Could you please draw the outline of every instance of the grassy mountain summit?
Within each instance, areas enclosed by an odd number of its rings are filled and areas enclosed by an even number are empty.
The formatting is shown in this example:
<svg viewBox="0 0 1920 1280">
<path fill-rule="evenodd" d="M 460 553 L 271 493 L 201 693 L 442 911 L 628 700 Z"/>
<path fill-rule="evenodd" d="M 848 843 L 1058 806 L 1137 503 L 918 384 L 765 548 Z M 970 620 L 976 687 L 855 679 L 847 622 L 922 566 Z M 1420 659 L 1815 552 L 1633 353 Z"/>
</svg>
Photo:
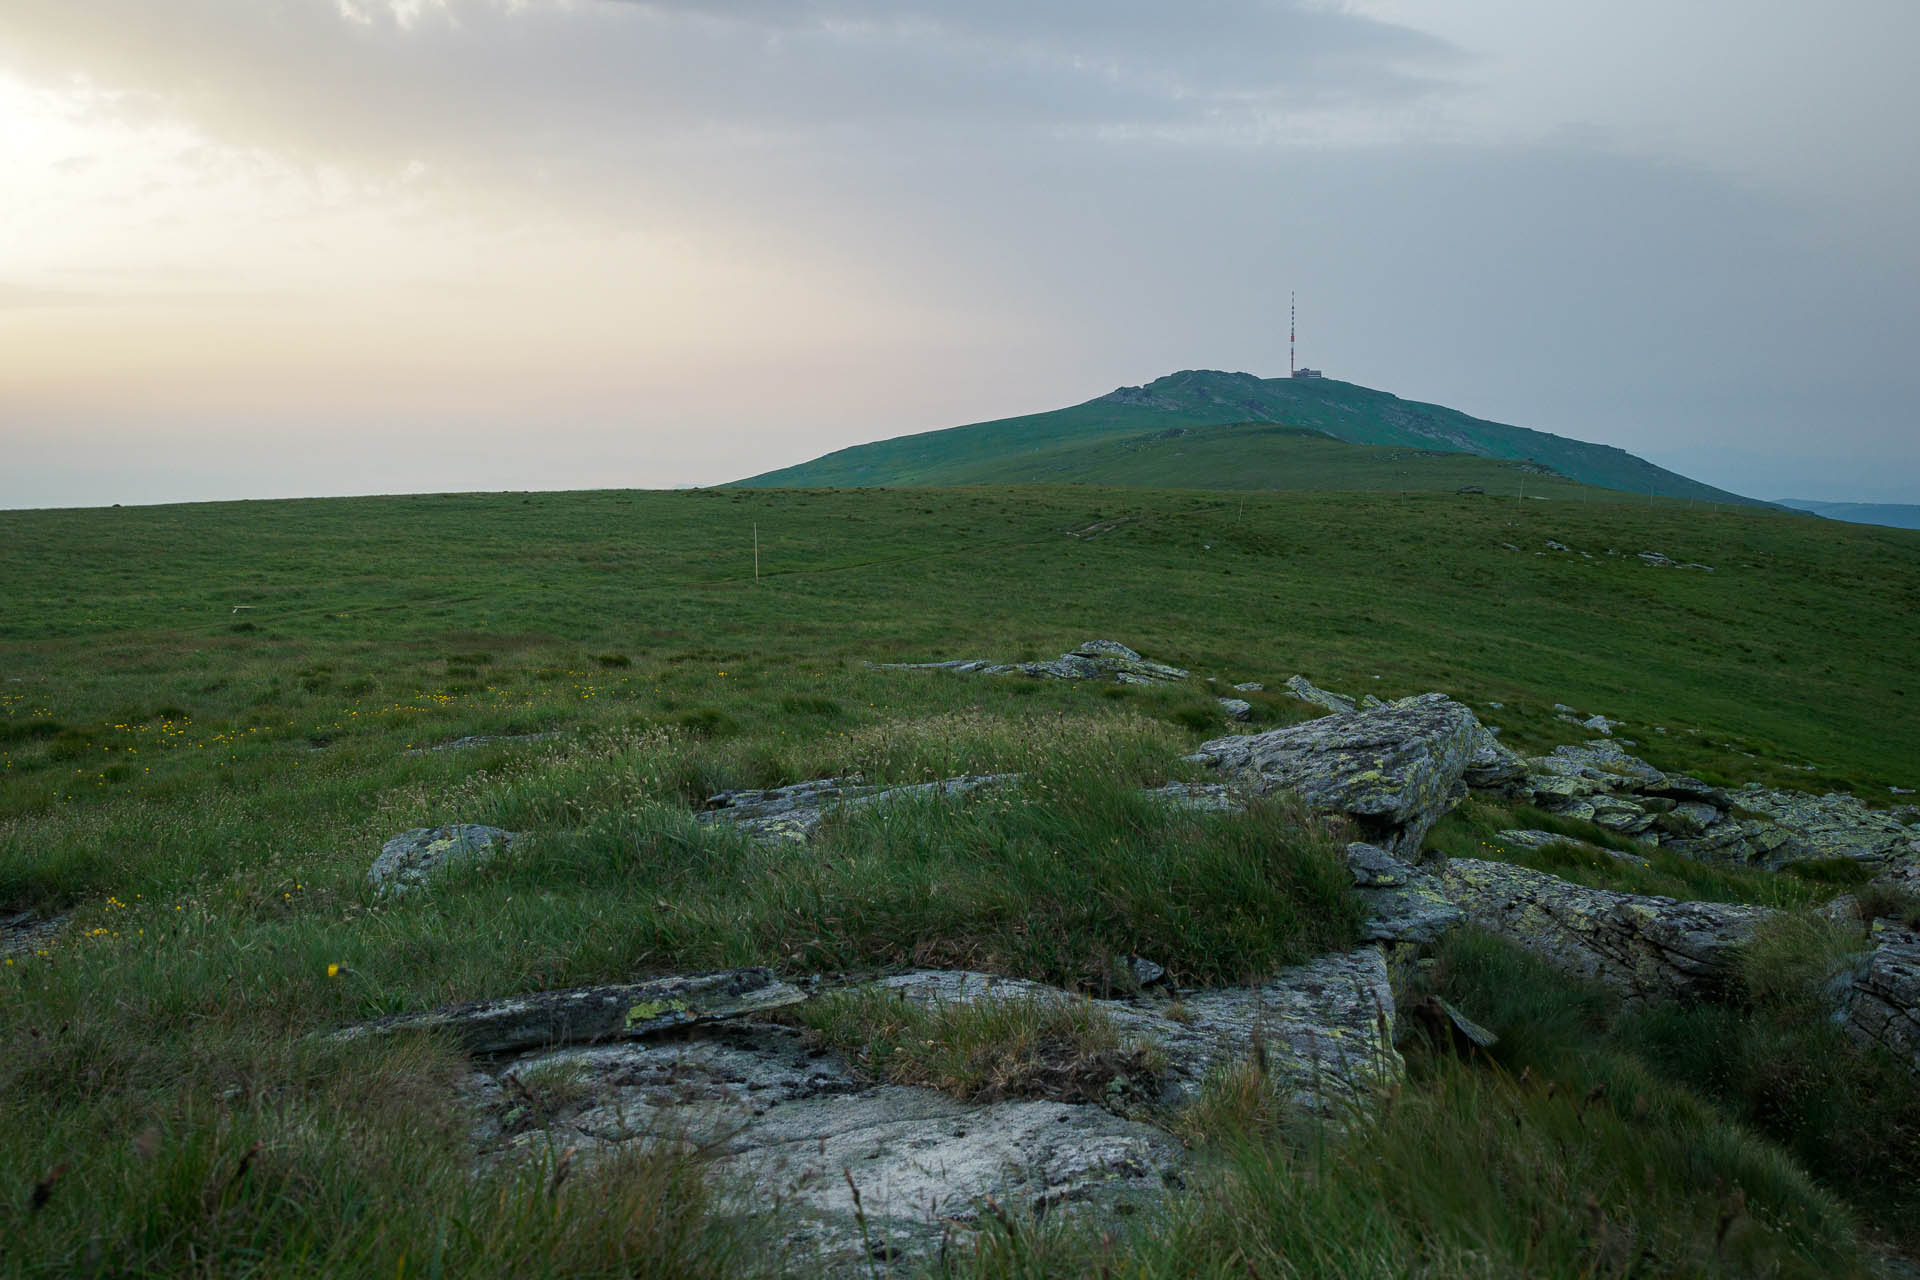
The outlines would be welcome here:
<svg viewBox="0 0 1920 1280">
<path fill-rule="evenodd" d="M 1210 440 L 1208 465 L 1198 466 L 1190 459 L 1164 474 L 1151 466 L 1112 467 L 1114 450 L 1146 445 L 1169 430 L 1259 423 L 1304 429 L 1347 445 L 1438 451 L 1543 467 L 1571 480 L 1638 494 L 1737 503 L 1756 502 L 1684 477 L 1617 448 L 1474 418 L 1459 411 L 1332 379 L 1262 378 L 1249 374 L 1189 369 L 1063 409 L 907 436 L 856 446 L 739 482 L 754 487 L 878 486 L 1074 481 L 1224 489 L 1279 488 L 1427 488 L 1436 484 L 1388 484 L 1380 454 L 1308 448 L 1308 437 L 1294 437 L 1286 447 L 1314 453 L 1303 484 L 1274 456 L 1278 437 L 1250 431 Z"/>
</svg>

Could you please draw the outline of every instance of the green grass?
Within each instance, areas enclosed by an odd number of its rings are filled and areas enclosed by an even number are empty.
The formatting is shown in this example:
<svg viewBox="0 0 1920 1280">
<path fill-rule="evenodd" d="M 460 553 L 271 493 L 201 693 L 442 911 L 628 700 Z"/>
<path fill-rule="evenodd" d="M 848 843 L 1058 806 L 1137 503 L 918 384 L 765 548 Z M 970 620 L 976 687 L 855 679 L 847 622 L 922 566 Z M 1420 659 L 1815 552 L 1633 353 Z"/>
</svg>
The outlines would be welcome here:
<svg viewBox="0 0 1920 1280">
<path fill-rule="evenodd" d="M 1188 457 L 1189 442 L 1176 440 L 1165 448 L 1145 448 L 1154 434 L 1229 424 L 1279 424 L 1356 445 L 1389 446 L 1398 451 L 1441 450 L 1500 460 L 1529 460 L 1571 480 L 1631 494 L 1664 496 L 1699 502 L 1745 504 L 1753 501 L 1667 471 L 1620 449 L 1484 420 L 1338 380 L 1259 379 L 1247 374 L 1189 370 L 1065 409 L 907 436 L 853 447 L 740 482 L 761 487 L 994 484 L 1081 479 L 1165 488 L 1427 488 L 1429 483 L 1382 483 L 1395 468 L 1390 454 L 1320 448 L 1276 457 L 1271 438 L 1245 439 L 1247 432 L 1200 432 Z M 1462 462 L 1454 474 L 1502 476 L 1498 467 L 1483 465 L 1477 472 Z M 1323 472 L 1317 484 L 1295 474 L 1304 459 L 1306 473 Z M 1398 469 L 1416 476 L 1425 468 L 1401 464 Z M 1328 472 L 1347 477 L 1329 484 Z"/>
<path fill-rule="evenodd" d="M 1130 1042 L 1093 1005 L 1038 999 L 988 999 L 962 1004 L 922 1006 L 889 992 L 868 990 L 832 994 L 800 1010 L 800 1016 L 820 1044 L 838 1052 L 870 1077 L 898 1084 L 930 1086 L 967 1101 L 992 1102 L 1007 1099 L 1040 1099 L 1101 1105 L 1118 1111 L 1144 1108 L 1154 1102 L 1165 1056 L 1150 1044 Z"/>
<path fill-rule="evenodd" d="M 1213 698 L 1229 684 L 1295 673 L 1353 694 L 1452 691 L 1529 752 L 1585 736 L 1553 715 L 1554 701 L 1614 715 L 1653 763 L 1722 781 L 1846 787 L 1877 801 L 1920 776 L 1920 717 L 1903 714 L 1920 625 L 1920 541 L 1897 531 L 1665 506 L 1349 494 L 1258 495 L 1038 488 L 479 495 L 0 514 L 0 908 L 73 912 L 46 950 L 0 970 L 0 1274 L 735 1273 L 770 1247 L 707 1213 L 699 1167 L 658 1152 L 595 1181 L 546 1169 L 467 1180 L 464 1127 L 446 1099 L 462 1065 L 444 1045 L 317 1047 L 308 1035 L 383 1012 L 700 967 L 766 962 L 789 974 L 940 963 L 1097 990 L 1120 955 L 1149 955 L 1190 985 L 1240 981 L 1352 941 L 1358 922 L 1330 832 L 1275 802 L 1238 819 L 1189 815 L 1140 798 L 1137 787 L 1193 775 L 1178 757 L 1227 727 Z M 1494 1224 L 1443 1207 L 1394 1227 L 1379 1205 L 1420 1204 L 1419 1142 L 1480 1143 L 1472 1114 L 1521 1087 L 1513 1080 L 1418 1075 L 1376 1145 L 1303 1151 L 1244 1116 L 1251 1161 L 1190 1207 L 1197 1273 L 1244 1274 L 1200 1235 L 1250 1212 L 1276 1224 L 1258 1246 L 1337 1264 L 1346 1245 L 1303 1243 L 1314 1214 L 1348 1203 L 1360 1260 L 1515 1271 L 1581 1259 L 1583 1160 L 1621 1188 L 1641 1175 L 1615 1145 L 1517 1150 L 1499 1177 L 1547 1179 Z M 1877 1222 L 1889 1211 L 1825 1162 L 1859 1131 L 1789 1090 L 1779 1104 L 1714 1063 L 1801 1044 L 1715 1027 L 1634 1041 L 1598 1015 L 1540 1022 L 1539 1041 L 1630 1055 L 1701 1122 L 1709 1171 L 1781 1166 L 1776 1203 L 1809 1206 L 1794 1161 Z M 1018 771 L 1018 787 L 835 818 L 811 847 L 762 847 L 691 818 L 715 790 L 852 774 L 891 783 Z M 382 840 L 408 827 L 486 821 L 529 834 L 509 855 L 419 897 L 376 901 L 363 878 Z M 1188 683 L 1146 689 L 876 670 L 867 661 L 1047 657 L 1099 636 L 1194 670 Z M 1796 905 L 1849 887 L 1831 877 L 1761 879 L 1658 860 L 1630 888 Z M 1708 1186 L 1679 1185 L 1623 1213 L 1676 1264 L 1718 1203 Z M 1845 1232 L 1800 1217 L 1730 1235 L 1729 1258 L 1848 1260 Z M 1438 844 L 1545 819 L 1469 811 L 1435 831 Z M 1257 728 L 1310 714 L 1282 692 L 1251 694 Z M 409 755 L 467 735 L 538 733 L 558 739 Z M 1715 563 L 1713 575 L 1652 570 L 1608 547 Z M 1514 1102 L 1556 1136 L 1579 1121 L 1522 1091 Z M 959 1062 L 1006 1028 L 950 1034 Z M 553 1208 L 614 1205 L 596 1226 Z M 1596 557 L 1531 554 L 1552 537 Z M 1530 1039 L 1517 1014 L 1498 1028 L 1515 1047 Z M 1909 1140 L 1894 1107 L 1888 1161 Z M 1625 876 L 1564 860 L 1559 874 Z"/>
</svg>

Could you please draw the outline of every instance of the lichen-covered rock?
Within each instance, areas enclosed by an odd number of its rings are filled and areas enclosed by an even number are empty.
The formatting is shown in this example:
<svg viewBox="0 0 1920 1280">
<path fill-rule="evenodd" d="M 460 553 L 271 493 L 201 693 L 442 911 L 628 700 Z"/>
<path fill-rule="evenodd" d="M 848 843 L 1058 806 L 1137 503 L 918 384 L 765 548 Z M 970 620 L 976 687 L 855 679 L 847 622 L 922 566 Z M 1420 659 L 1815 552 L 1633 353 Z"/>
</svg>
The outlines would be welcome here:
<svg viewBox="0 0 1920 1280">
<path fill-rule="evenodd" d="M 1751 785 L 1731 794 L 1737 806 L 1776 825 L 1792 838 L 1793 845 L 1781 862 L 1801 858 L 1846 858 L 1872 865 L 1910 862 L 1920 857 L 1920 831 L 1900 822 L 1892 813 L 1871 809 L 1855 796 L 1834 794 L 1818 796 Z"/>
<path fill-rule="evenodd" d="M 1684 998 L 1715 993 L 1724 982 L 1737 951 L 1773 913 L 1763 907 L 1677 900 L 1580 886 L 1544 873 L 1504 863 L 1454 858 L 1439 872 L 1444 893 L 1476 926 L 1514 941 L 1563 972 L 1601 982 L 1630 999 Z"/>
<path fill-rule="evenodd" d="M 992 675 L 1021 674 L 1036 678 L 1079 680 L 1103 679 L 1125 684 L 1159 684 L 1187 678 L 1187 670 L 1151 661 L 1126 646 L 1110 640 L 1091 640 L 1055 659 L 1024 663 L 993 663 L 983 660 L 954 660 L 924 663 L 896 663 L 878 664 L 882 670 L 941 670 Z"/>
<path fill-rule="evenodd" d="M 637 983 L 547 992 L 448 1006 L 423 1012 L 391 1015 L 334 1033 L 338 1040 L 409 1031 L 447 1031 L 457 1036 L 469 1053 L 494 1055 L 536 1048 L 638 1037 L 715 1020 L 738 1018 L 806 1000 L 806 992 L 776 979 L 769 969 L 752 968 L 665 977 Z"/>
<path fill-rule="evenodd" d="M 1243 722 L 1251 719 L 1252 705 L 1243 699 L 1221 697 L 1217 701 L 1223 712 L 1230 721 Z"/>
<path fill-rule="evenodd" d="M 1345 854 L 1357 895 L 1369 911 L 1363 927 L 1367 940 L 1385 943 L 1432 943 L 1463 921 L 1463 912 L 1447 899 L 1435 875 L 1407 864 L 1374 845 L 1358 842 L 1348 844 Z"/>
<path fill-rule="evenodd" d="M 399 894 L 423 887 L 431 878 L 454 866 L 478 866 L 509 847 L 520 838 L 516 833 L 478 824 L 458 824 L 438 827 L 408 830 L 387 840 L 367 873 L 369 882 L 380 895 Z"/>
<path fill-rule="evenodd" d="M 1920 1073 L 1920 934 L 1906 929 L 1887 929 L 1877 934 L 1876 944 L 1835 986 L 1837 1020 L 1855 1039 L 1888 1049 Z"/>
<path fill-rule="evenodd" d="M 1367 947 L 1350 953 L 1324 956 L 1283 970 L 1261 986 L 1221 988 L 1182 993 L 1178 1008 L 1098 999 L 1086 1001 L 1124 1034 L 1158 1046 L 1167 1056 L 1162 1101 L 1174 1107 L 1192 1100 L 1211 1071 L 1262 1055 L 1270 1078 L 1298 1105 L 1326 1113 L 1364 1106 L 1403 1077 L 1404 1064 L 1393 1047 L 1395 1007 L 1384 958 L 1377 948 Z M 917 971 L 881 980 L 879 986 L 924 1003 L 971 1002 L 984 999 L 1080 1002 L 1085 998 L 1043 984 L 960 971 Z"/>
<path fill-rule="evenodd" d="M 1490 790 L 1502 787 L 1524 776 L 1528 770 L 1526 760 L 1504 745 L 1492 731 L 1482 724 L 1474 736 L 1472 751 L 1462 777 L 1468 786 L 1475 789 Z"/>
<path fill-rule="evenodd" d="M 1203 744 L 1193 759 L 1211 764 L 1259 791 L 1293 790 L 1312 809 L 1348 815 L 1370 840 L 1400 857 L 1417 859 L 1427 830 L 1464 795 L 1463 776 L 1479 740 L 1479 723 L 1468 708 L 1436 692 L 1395 702 L 1377 709 L 1333 715 L 1256 735 L 1220 738 Z"/>
<path fill-rule="evenodd" d="M 722 792 L 707 799 L 708 808 L 695 814 L 695 821 L 705 824 L 726 823 L 737 827 L 755 839 L 774 843 L 785 841 L 805 843 L 833 812 L 907 800 L 962 796 L 979 789 L 1017 781 L 1020 774 L 966 775 L 928 783 L 893 786 L 872 786 L 850 777 L 820 779 L 773 789 Z"/>
<path fill-rule="evenodd" d="M 1337 714 L 1351 713 L 1357 709 L 1356 702 L 1348 697 L 1317 688 L 1303 676 L 1296 674 L 1285 680 L 1284 687 L 1297 698 Z"/>
<path fill-rule="evenodd" d="M 1121 1215 L 1145 1208 L 1178 1185 L 1187 1158 L 1180 1143 L 1159 1129 L 1092 1106 L 1035 1100 L 973 1105 L 925 1088 L 874 1084 L 792 1028 L 736 1022 L 692 1040 L 629 1042 L 530 1055 L 474 1076 L 465 1091 L 481 1118 L 476 1137 L 487 1161 L 555 1157 L 571 1149 L 575 1163 L 606 1158 L 628 1143 L 669 1142 L 708 1152 L 729 1210 L 761 1218 L 784 1241 L 792 1265 L 819 1274 L 870 1275 L 882 1260 L 910 1267 L 934 1262 L 944 1239 L 965 1235 L 983 1213 L 1044 1214 L 1117 1227 Z"/>
</svg>

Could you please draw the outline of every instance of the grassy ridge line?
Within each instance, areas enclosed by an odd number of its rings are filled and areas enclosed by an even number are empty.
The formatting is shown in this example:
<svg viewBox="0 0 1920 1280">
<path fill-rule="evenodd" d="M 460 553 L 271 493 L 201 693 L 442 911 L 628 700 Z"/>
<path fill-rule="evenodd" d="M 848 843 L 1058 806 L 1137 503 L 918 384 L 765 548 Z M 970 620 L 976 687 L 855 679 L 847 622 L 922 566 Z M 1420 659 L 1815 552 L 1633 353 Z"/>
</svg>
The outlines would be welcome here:
<svg viewBox="0 0 1920 1280">
<path fill-rule="evenodd" d="M 754 476 L 739 483 L 755 486 L 853 486 L 1015 482 L 1031 478 L 1036 454 L 1157 431 L 1259 421 L 1313 429 L 1351 444 L 1447 450 L 1494 459 L 1535 460 L 1577 481 L 1629 492 L 1744 505 L 1766 505 L 1681 476 L 1620 449 L 1474 418 L 1458 411 L 1335 380 L 1261 379 L 1249 374 L 1190 369 L 1065 409 L 899 437 L 840 450 L 806 463 Z M 1326 487 L 1383 488 L 1362 459 L 1341 465 L 1349 478 Z M 1245 487 L 1230 464 L 1196 481 L 1211 487 Z"/>
</svg>

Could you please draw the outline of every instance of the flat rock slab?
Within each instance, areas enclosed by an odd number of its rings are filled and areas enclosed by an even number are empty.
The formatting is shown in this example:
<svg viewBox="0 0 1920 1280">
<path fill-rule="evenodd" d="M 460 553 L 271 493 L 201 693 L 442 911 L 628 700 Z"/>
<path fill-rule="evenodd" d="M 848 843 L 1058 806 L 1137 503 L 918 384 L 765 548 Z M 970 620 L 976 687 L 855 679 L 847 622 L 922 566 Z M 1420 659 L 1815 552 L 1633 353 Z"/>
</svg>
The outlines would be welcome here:
<svg viewBox="0 0 1920 1280">
<path fill-rule="evenodd" d="M 1094 640 L 1086 642 L 1055 659 L 1023 663 L 996 663 L 974 659 L 919 663 L 890 663 L 877 665 L 884 670 L 942 670 L 960 673 L 993 675 L 1020 674 L 1034 678 L 1080 680 L 1109 680 L 1124 684 L 1160 684 L 1188 678 L 1187 670 L 1151 661 L 1126 646 L 1110 640 Z"/>
<path fill-rule="evenodd" d="M 1261 792 L 1292 790 L 1312 809 L 1346 815 L 1357 822 L 1370 840 L 1398 856 L 1417 860 L 1426 831 L 1464 795 L 1463 776 L 1484 736 L 1484 729 L 1468 708 L 1436 692 L 1402 700 L 1376 708 L 1332 715 L 1256 735 L 1217 738 L 1204 744 L 1192 758 L 1212 765 Z"/>
<path fill-rule="evenodd" d="M 1403 1078 L 1404 1064 L 1393 1046 L 1394 1003 L 1384 958 L 1377 948 L 1369 947 L 1345 954 L 1325 956 L 1284 970 L 1262 986 L 1222 988 L 1183 993 L 1177 1003 L 1162 1005 L 1085 998 L 1044 984 L 964 971 L 917 971 L 884 979 L 876 985 L 922 1003 L 968 1003 L 980 1000 L 1082 1002 L 1107 1018 L 1123 1035 L 1158 1045 L 1167 1055 L 1162 1101 L 1175 1107 L 1193 1101 L 1210 1072 L 1263 1054 L 1274 1079 L 1296 1104 L 1321 1113 L 1368 1105 L 1378 1092 Z"/>
<path fill-rule="evenodd" d="M 1439 873 L 1440 889 L 1475 925 L 1516 942 L 1562 972 L 1600 982 L 1631 1000 L 1684 998 L 1714 994 L 1723 986 L 1738 950 L 1773 913 L 1764 907 L 1678 900 L 1580 886 L 1541 872 L 1504 863 L 1452 858 Z"/>
<path fill-rule="evenodd" d="M 707 800 L 708 809 L 695 814 L 696 821 L 705 824 L 724 823 L 734 825 L 756 839 L 769 842 L 810 840 L 824 821 L 834 813 L 886 803 L 961 796 L 980 789 L 1019 781 L 1020 774 L 960 776 L 928 783 L 893 786 L 866 785 L 856 778 L 828 778 L 772 789 L 721 792 Z"/>
<path fill-rule="evenodd" d="M 387 840 L 369 870 L 368 879 L 380 895 L 399 894 L 425 887 L 429 880 L 455 866 L 478 866 L 512 845 L 521 836 L 498 828 L 474 824 L 460 824 L 409 830 Z"/>
<path fill-rule="evenodd" d="M 497 1000 L 452 1005 L 424 1012 L 390 1015 L 334 1034 L 342 1039 L 411 1031 L 445 1030 L 457 1035 L 469 1053 L 495 1055 L 542 1047 L 640 1037 L 705 1022 L 742 1017 L 802 1002 L 807 993 L 774 978 L 770 970 L 754 968 L 667 977 L 645 982 L 529 994 Z"/>
<path fill-rule="evenodd" d="M 1019 1215 L 1031 1213 L 1115 1214 L 1137 1208 L 1178 1184 L 1186 1156 L 1180 1144 L 1164 1132 L 1092 1106 L 1033 1101 L 972 1105 L 928 1089 L 863 1082 L 837 1057 L 809 1045 L 803 1032 L 764 1024 L 729 1024 L 696 1041 L 632 1042 L 530 1055 L 473 1077 L 466 1090 L 482 1116 L 475 1136 L 489 1160 L 542 1155 L 604 1156 L 633 1141 L 662 1142 L 706 1151 L 738 1212 L 771 1215 L 792 1252 L 825 1268 L 861 1271 L 876 1258 L 925 1259 L 955 1230 L 965 1230 L 991 1201 Z"/>
</svg>

